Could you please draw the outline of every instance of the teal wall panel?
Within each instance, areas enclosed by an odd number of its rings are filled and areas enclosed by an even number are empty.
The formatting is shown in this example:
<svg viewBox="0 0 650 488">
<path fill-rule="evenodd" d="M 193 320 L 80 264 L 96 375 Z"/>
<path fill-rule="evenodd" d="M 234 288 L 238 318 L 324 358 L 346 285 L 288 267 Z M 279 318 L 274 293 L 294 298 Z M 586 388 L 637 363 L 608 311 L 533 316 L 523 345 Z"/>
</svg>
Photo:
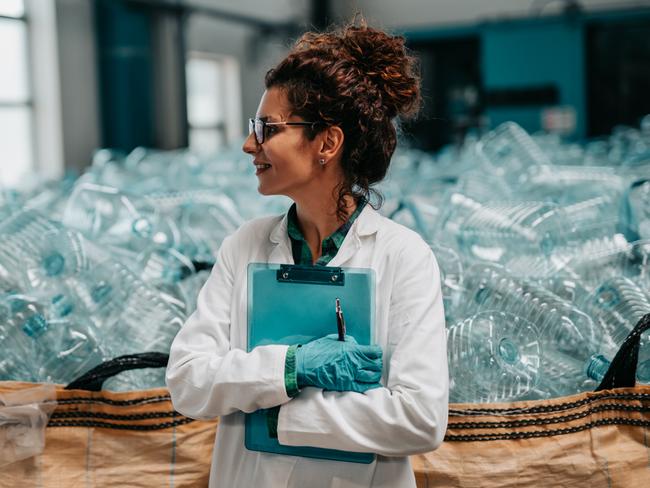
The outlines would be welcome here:
<svg viewBox="0 0 650 488">
<path fill-rule="evenodd" d="M 99 77 L 101 100 L 102 142 L 103 146 L 129 151 L 138 146 L 153 146 L 154 138 L 153 109 L 152 36 L 151 18 L 148 10 L 131 7 L 119 0 L 95 0 L 95 17 L 97 25 L 97 42 L 99 57 Z"/>
<path fill-rule="evenodd" d="M 559 104 L 571 106 L 575 109 L 577 117 L 576 130 L 573 137 L 584 138 L 586 130 L 584 31 L 583 24 L 580 19 L 556 18 L 524 21 L 502 22 L 485 24 L 481 30 L 481 59 L 484 88 L 487 91 L 494 89 L 534 87 L 544 85 L 553 85 L 557 87 L 559 95 Z M 527 130 L 533 132 L 541 129 L 541 107 L 501 107 L 495 108 L 488 108 L 487 112 L 491 125 L 495 126 L 507 120 L 515 120 Z"/>
</svg>

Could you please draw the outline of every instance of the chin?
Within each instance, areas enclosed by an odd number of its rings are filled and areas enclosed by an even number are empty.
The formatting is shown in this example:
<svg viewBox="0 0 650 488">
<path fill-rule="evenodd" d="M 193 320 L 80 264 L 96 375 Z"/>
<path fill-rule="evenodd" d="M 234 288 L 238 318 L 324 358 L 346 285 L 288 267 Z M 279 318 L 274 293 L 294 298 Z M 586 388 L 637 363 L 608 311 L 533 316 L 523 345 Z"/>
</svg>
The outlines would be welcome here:
<svg viewBox="0 0 650 488">
<path fill-rule="evenodd" d="M 273 191 L 263 185 L 258 185 L 257 192 L 262 195 L 267 196 L 277 195 L 278 193 Z"/>
</svg>

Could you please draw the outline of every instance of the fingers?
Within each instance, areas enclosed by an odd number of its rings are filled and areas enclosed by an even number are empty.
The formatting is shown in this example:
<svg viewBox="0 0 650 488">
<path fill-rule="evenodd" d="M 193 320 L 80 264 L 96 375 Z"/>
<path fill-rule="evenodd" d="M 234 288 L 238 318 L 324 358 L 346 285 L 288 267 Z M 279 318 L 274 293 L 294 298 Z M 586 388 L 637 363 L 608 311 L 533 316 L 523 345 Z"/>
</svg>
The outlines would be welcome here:
<svg viewBox="0 0 650 488">
<path fill-rule="evenodd" d="M 383 353 L 381 347 L 376 345 L 357 345 L 353 348 L 355 352 L 362 355 L 371 360 L 381 359 Z"/>
<path fill-rule="evenodd" d="M 370 384 L 375 383 L 379 383 L 381 376 L 381 370 L 373 370 L 361 369 L 356 371 L 355 376 L 356 381 L 362 383 Z"/>
<path fill-rule="evenodd" d="M 371 371 L 382 371 L 383 363 L 381 359 L 369 359 L 364 356 L 357 356 L 354 362 L 357 369 L 363 369 Z"/>
</svg>

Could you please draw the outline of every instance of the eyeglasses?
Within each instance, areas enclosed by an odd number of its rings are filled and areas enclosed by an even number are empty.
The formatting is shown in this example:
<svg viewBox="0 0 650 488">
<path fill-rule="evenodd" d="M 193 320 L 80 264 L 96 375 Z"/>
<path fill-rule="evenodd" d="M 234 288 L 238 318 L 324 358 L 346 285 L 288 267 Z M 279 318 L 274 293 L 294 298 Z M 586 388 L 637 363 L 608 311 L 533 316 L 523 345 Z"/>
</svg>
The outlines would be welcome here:
<svg viewBox="0 0 650 488">
<path fill-rule="evenodd" d="M 267 133 L 267 126 L 274 126 L 285 125 L 288 126 L 312 126 L 312 130 L 315 125 L 321 124 L 322 122 L 269 122 L 259 118 L 251 118 L 249 121 L 249 135 L 254 133 L 258 144 L 263 144 Z"/>
</svg>

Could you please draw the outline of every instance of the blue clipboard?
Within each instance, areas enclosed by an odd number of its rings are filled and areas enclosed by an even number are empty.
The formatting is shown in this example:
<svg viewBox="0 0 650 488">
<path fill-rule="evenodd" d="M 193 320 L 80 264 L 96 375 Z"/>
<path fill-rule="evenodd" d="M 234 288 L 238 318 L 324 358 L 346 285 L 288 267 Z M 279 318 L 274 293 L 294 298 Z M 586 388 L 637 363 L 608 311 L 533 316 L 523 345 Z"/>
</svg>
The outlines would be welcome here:
<svg viewBox="0 0 650 488">
<path fill-rule="evenodd" d="M 345 316 L 347 334 L 352 335 L 361 344 L 371 344 L 373 340 L 375 275 L 372 269 L 304 266 L 252 263 L 248 267 L 248 352 L 259 345 L 304 343 L 337 332 L 335 302 L 338 297 Z M 311 447 L 282 446 L 277 439 L 269 437 L 265 410 L 259 411 L 245 415 L 245 447 L 250 450 L 306 457 L 368 464 L 374 461 L 375 455 L 371 453 L 361 453 Z"/>
</svg>

